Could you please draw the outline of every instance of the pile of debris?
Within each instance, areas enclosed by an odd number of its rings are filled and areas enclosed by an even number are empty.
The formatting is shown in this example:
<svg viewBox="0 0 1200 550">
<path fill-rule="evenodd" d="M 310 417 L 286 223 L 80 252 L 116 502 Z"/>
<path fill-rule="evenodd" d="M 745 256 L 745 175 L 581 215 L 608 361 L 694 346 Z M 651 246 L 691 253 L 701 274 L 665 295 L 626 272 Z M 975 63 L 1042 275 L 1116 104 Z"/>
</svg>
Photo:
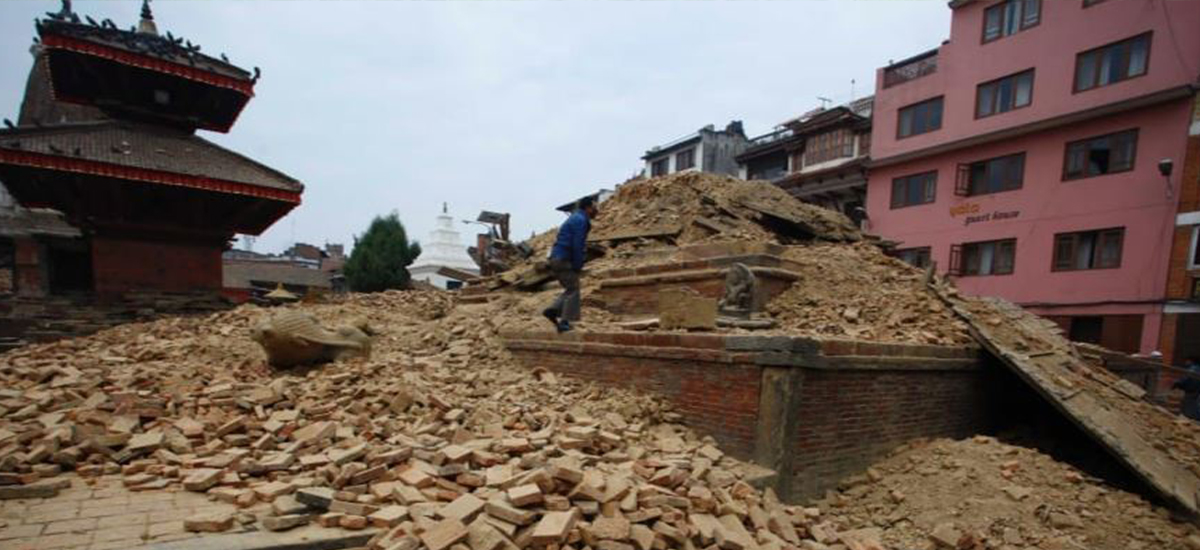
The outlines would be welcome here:
<svg viewBox="0 0 1200 550">
<path fill-rule="evenodd" d="M 782 258 L 793 261 L 786 268 L 799 276 L 793 287 L 768 304 L 765 312 L 774 322 L 774 329 L 755 329 L 759 334 L 783 334 L 939 345 L 960 345 L 972 342 L 964 324 L 924 288 L 924 273 L 886 255 L 880 247 L 864 239 L 848 218 L 836 212 L 797 201 L 786 192 L 765 182 L 749 182 L 712 174 L 687 173 L 627 183 L 603 204 L 589 239 L 594 253 L 583 279 L 585 302 L 584 319 L 589 330 L 623 330 L 628 320 L 605 312 L 603 303 L 586 299 L 597 294 L 597 273 L 687 260 L 679 247 L 717 243 L 736 250 L 739 243 L 783 245 Z M 526 242 L 534 252 L 526 263 L 478 284 L 494 292 L 515 289 L 536 293 L 502 297 L 521 328 L 547 329 L 539 313 L 559 290 L 544 263 L 557 232 L 553 229 Z M 737 327 L 718 329 L 727 332 L 742 332 Z"/>
<path fill-rule="evenodd" d="M 610 199 L 603 203 L 601 217 L 595 222 L 589 240 L 617 244 L 627 241 L 656 240 L 679 246 L 722 240 L 741 240 L 787 244 L 817 240 L 837 242 L 855 242 L 863 237 L 849 219 L 836 212 L 799 201 L 780 188 L 763 181 L 746 181 L 726 176 L 702 173 L 683 173 L 664 177 L 632 182 L 620 187 Z"/>
<path fill-rule="evenodd" d="M 817 243 L 809 246 L 789 246 L 783 257 L 793 261 L 801 278 L 767 305 L 767 313 L 778 322 L 780 331 L 792 334 L 874 341 L 939 345 L 966 345 L 974 342 L 965 325 L 946 305 L 925 289 L 925 273 L 883 253 L 878 247 L 870 244 L 838 245 Z"/>
<path fill-rule="evenodd" d="M 657 547 L 730 540 L 744 547 L 759 543 L 798 545 L 814 518 L 810 511 L 784 505 L 750 486 L 764 471 L 728 458 L 707 439 L 673 423 L 679 419 L 652 398 L 596 387 L 514 367 L 495 336 L 501 313 L 487 305 L 444 310 L 440 318 L 425 320 L 447 300 L 444 293 L 390 293 L 352 298 L 344 304 L 301 306 L 334 324 L 365 318 L 382 331 L 370 360 L 356 357 L 302 372 L 273 372 L 248 334 L 271 312 L 250 305 L 205 319 L 176 319 L 120 327 L 86 338 L 28 347 L 0 356 L 0 497 L 13 498 L 51 497 L 67 470 L 86 477 L 117 474 L 132 491 L 182 488 L 243 507 L 263 529 L 282 530 L 315 521 L 352 529 L 371 525 L 388 528 L 377 547 L 443 549 L 464 541 L 475 550 L 579 543 L 616 549 Z M 224 515 L 190 518 L 189 529 L 219 531 L 232 528 L 239 518 Z"/>
<path fill-rule="evenodd" d="M 295 306 L 334 326 L 366 319 L 380 332 L 370 359 L 353 358 L 307 370 L 275 372 L 248 336 L 272 311 L 249 305 L 204 319 L 174 319 L 115 328 L 87 338 L 26 347 L 0 357 L 0 497 L 50 497 L 72 469 L 81 476 L 118 475 L 132 491 L 184 488 L 243 507 L 242 514 L 195 517 L 185 523 L 192 530 L 222 531 L 244 522 L 267 530 L 282 530 L 312 522 L 349 529 L 380 526 L 373 548 L 442 550 L 464 543 L 473 550 L 554 546 L 622 550 L 716 545 L 722 548 L 884 549 L 874 520 L 848 513 L 856 494 L 819 507 L 789 506 L 755 487 L 769 473 L 726 456 L 711 441 L 677 424 L 679 417 L 652 398 L 515 367 L 495 334 L 506 318 L 502 304 L 455 305 L 449 294 L 432 292 L 393 292 L 353 297 L 341 304 Z M 1181 534 L 1191 527 L 1166 530 L 1149 505 L 1114 490 L 1136 530 Z M 1040 515 L 1012 518 L 1013 526 L 1033 534 Z M 907 490 L 911 503 L 923 499 L 919 486 Z M 932 534 L 923 522 L 915 527 L 916 536 Z M 990 531 L 980 544 L 1003 540 Z"/>
<path fill-rule="evenodd" d="M 664 177 L 628 182 L 601 205 L 601 216 L 593 222 L 589 239 L 589 273 L 619 268 L 635 267 L 658 259 L 657 255 L 645 253 L 688 245 L 724 241 L 745 241 L 790 244 L 815 241 L 838 242 L 856 242 L 864 238 L 851 221 L 839 213 L 798 201 L 782 189 L 761 181 L 750 182 L 726 176 L 702 173 L 681 173 Z M 552 278 L 544 263 L 557 234 L 557 229 L 552 229 L 524 243 L 532 252 L 525 262 L 514 265 L 510 271 L 478 281 L 479 286 L 492 290 L 511 288 L 535 291 Z"/>
<path fill-rule="evenodd" d="M 1003 443 L 982 436 L 960 441 L 913 442 L 861 475 L 844 481 L 839 489 L 817 503 L 834 529 L 855 526 L 874 527 L 884 548 L 928 548 L 931 542 L 938 548 L 971 548 L 1069 550 L 1188 550 L 1200 547 L 1200 538 L 1190 534 L 1191 528 L 1171 520 L 1165 511 L 1153 507 L 1139 497 L 1107 486 L 1077 470 L 1036 451 Z"/>
</svg>

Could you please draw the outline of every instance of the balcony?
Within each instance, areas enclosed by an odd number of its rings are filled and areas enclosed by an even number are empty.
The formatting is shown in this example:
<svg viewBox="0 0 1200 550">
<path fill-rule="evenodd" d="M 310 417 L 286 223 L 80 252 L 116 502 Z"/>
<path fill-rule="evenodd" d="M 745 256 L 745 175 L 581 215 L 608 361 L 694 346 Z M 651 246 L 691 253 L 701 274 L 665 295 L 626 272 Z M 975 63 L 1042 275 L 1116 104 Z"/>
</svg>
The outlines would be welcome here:
<svg viewBox="0 0 1200 550">
<path fill-rule="evenodd" d="M 905 60 L 895 63 L 884 68 L 883 85 L 885 89 L 935 73 L 937 69 L 938 55 L 939 50 L 936 48 Z"/>
</svg>

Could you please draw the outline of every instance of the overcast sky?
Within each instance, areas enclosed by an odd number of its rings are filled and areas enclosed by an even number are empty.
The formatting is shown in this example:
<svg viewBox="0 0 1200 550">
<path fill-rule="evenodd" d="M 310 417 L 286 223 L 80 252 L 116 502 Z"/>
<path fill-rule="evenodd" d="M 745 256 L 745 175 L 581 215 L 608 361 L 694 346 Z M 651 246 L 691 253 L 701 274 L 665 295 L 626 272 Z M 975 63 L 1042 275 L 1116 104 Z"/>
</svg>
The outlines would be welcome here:
<svg viewBox="0 0 1200 550">
<path fill-rule="evenodd" d="M 740 118 L 752 136 L 819 104 L 817 97 L 850 100 L 852 79 L 859 97 L 873 92 L 875 68 L 936 46 L 948 35 L 950 13 L 944 0 L 651 2 L 617 1 L 424 2 L 370 1 L 159 0 L 152 4 L 158 28 L 201 44 L 209 55 L 225 52 L 236 65 L 263 68 L 255 96 L 229 134 L 202 132 L 203 136 L 291 175 L 306 184 L 302 205 L 258 238 L 255 251 L 279 252 L 294 242 L 351 244 L 374 216 L 397 210 L 411 237 L 424 241 L 444 200 L 458 219 L 472 219 L 483 209 L 512 213 L 516 238 L 549 228 L 562 221 L 554 206 L 620 182 L 639 170 L 644 150 L 713 123 L 719 127 Z M 32 59 L 28 52 L 34 32 L 33 19 L 59 7 L 54 0 L 5 0 L 0 3 L 0 115 L 15 120 Z M 74 11 L 127 28 L 138 19 L 141 0 L 75 0 Z M 477 226 L 462 226 L 466 242 Z"/>
</svg>

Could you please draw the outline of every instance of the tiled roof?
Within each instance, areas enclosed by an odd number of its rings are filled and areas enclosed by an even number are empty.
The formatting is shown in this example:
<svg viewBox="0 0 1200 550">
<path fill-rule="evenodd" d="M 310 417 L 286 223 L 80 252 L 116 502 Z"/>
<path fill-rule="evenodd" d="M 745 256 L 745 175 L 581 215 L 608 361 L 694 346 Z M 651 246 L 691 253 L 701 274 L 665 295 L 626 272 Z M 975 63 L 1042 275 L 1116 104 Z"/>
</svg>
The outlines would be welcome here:
<svg viewBox="0 0 1200 550">
<path fill-rule="evenodd" d="M 81 233 L 78 229 L 68 224 L 63 218 L 62 214 L 56 211 L 45 209 L 34 209 L 16 208 L 0 210 L 0 235 L 9 237 L 20 236 L 47 235 L 65 237 L 79 237 Z"/>
<path fill-rule="evenodd" d="M 297 193 L 303 192 L 303 185 L 294 178 L 188 132 L 124 122 L 104 121 L 73 123 L 40 127 L 22 127 L 0 130 L 0 151 L 32 153 L 117 165 L 122 167 L 152 170 L 208 178 Z"/>
<path fill-rule="evenodd" d="M 246 289 L 252 288 L 253 281 L 323 288 L 331 288 L 330 273 L 317 269 L 313 269 L 281 261 L 247 261 L 225 260 L 223 264 L 223 287 L 228 288 L 235 288 Z"/>
<path fill-rule="evenodd" d="M 199 69 L 240 81 L 251 82 L 253 78 L 250 72 L 228 62 L 200 53 L 198 46 L 186 47 L 191 44 L 182 38 L 165 35 L 150 34 L 121 29 L 114 26 L 97 26 L 65 20 L 45 19 L 37 21 L 37 29 L 43 40 L 52 35 L 64 36 L 166 61 Z"/>
</svg>

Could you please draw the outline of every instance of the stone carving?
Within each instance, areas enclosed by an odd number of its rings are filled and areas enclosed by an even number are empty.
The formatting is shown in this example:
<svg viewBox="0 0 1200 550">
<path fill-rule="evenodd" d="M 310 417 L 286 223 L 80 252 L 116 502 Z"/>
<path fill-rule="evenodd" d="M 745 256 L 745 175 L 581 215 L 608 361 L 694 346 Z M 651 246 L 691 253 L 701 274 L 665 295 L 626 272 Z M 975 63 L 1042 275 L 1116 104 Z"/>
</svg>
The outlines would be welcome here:
<svg viewBox="0 0 1200 550">
<path fill-rule="evenodd" d="M 742 263 L 736 263 L 727 270 L 725 282 L 725 293 L 719 304 L 719 314 L 747 320 L 754 311 L 757 282 L 754 275 L 748 266 Z"/>
<path fill-rule="evenodd" d="M 283 367 L 330 362 L 352 357 L 369 358 L 374 332 L 365 320 L 357 320 L 352 325 L 339 327 L 333 330 L 326 329 L 310 314 L 286 308 L 252 330 L 251 338 L 262 346 L 270 364 L 277 367 Z"/>
</svg>

